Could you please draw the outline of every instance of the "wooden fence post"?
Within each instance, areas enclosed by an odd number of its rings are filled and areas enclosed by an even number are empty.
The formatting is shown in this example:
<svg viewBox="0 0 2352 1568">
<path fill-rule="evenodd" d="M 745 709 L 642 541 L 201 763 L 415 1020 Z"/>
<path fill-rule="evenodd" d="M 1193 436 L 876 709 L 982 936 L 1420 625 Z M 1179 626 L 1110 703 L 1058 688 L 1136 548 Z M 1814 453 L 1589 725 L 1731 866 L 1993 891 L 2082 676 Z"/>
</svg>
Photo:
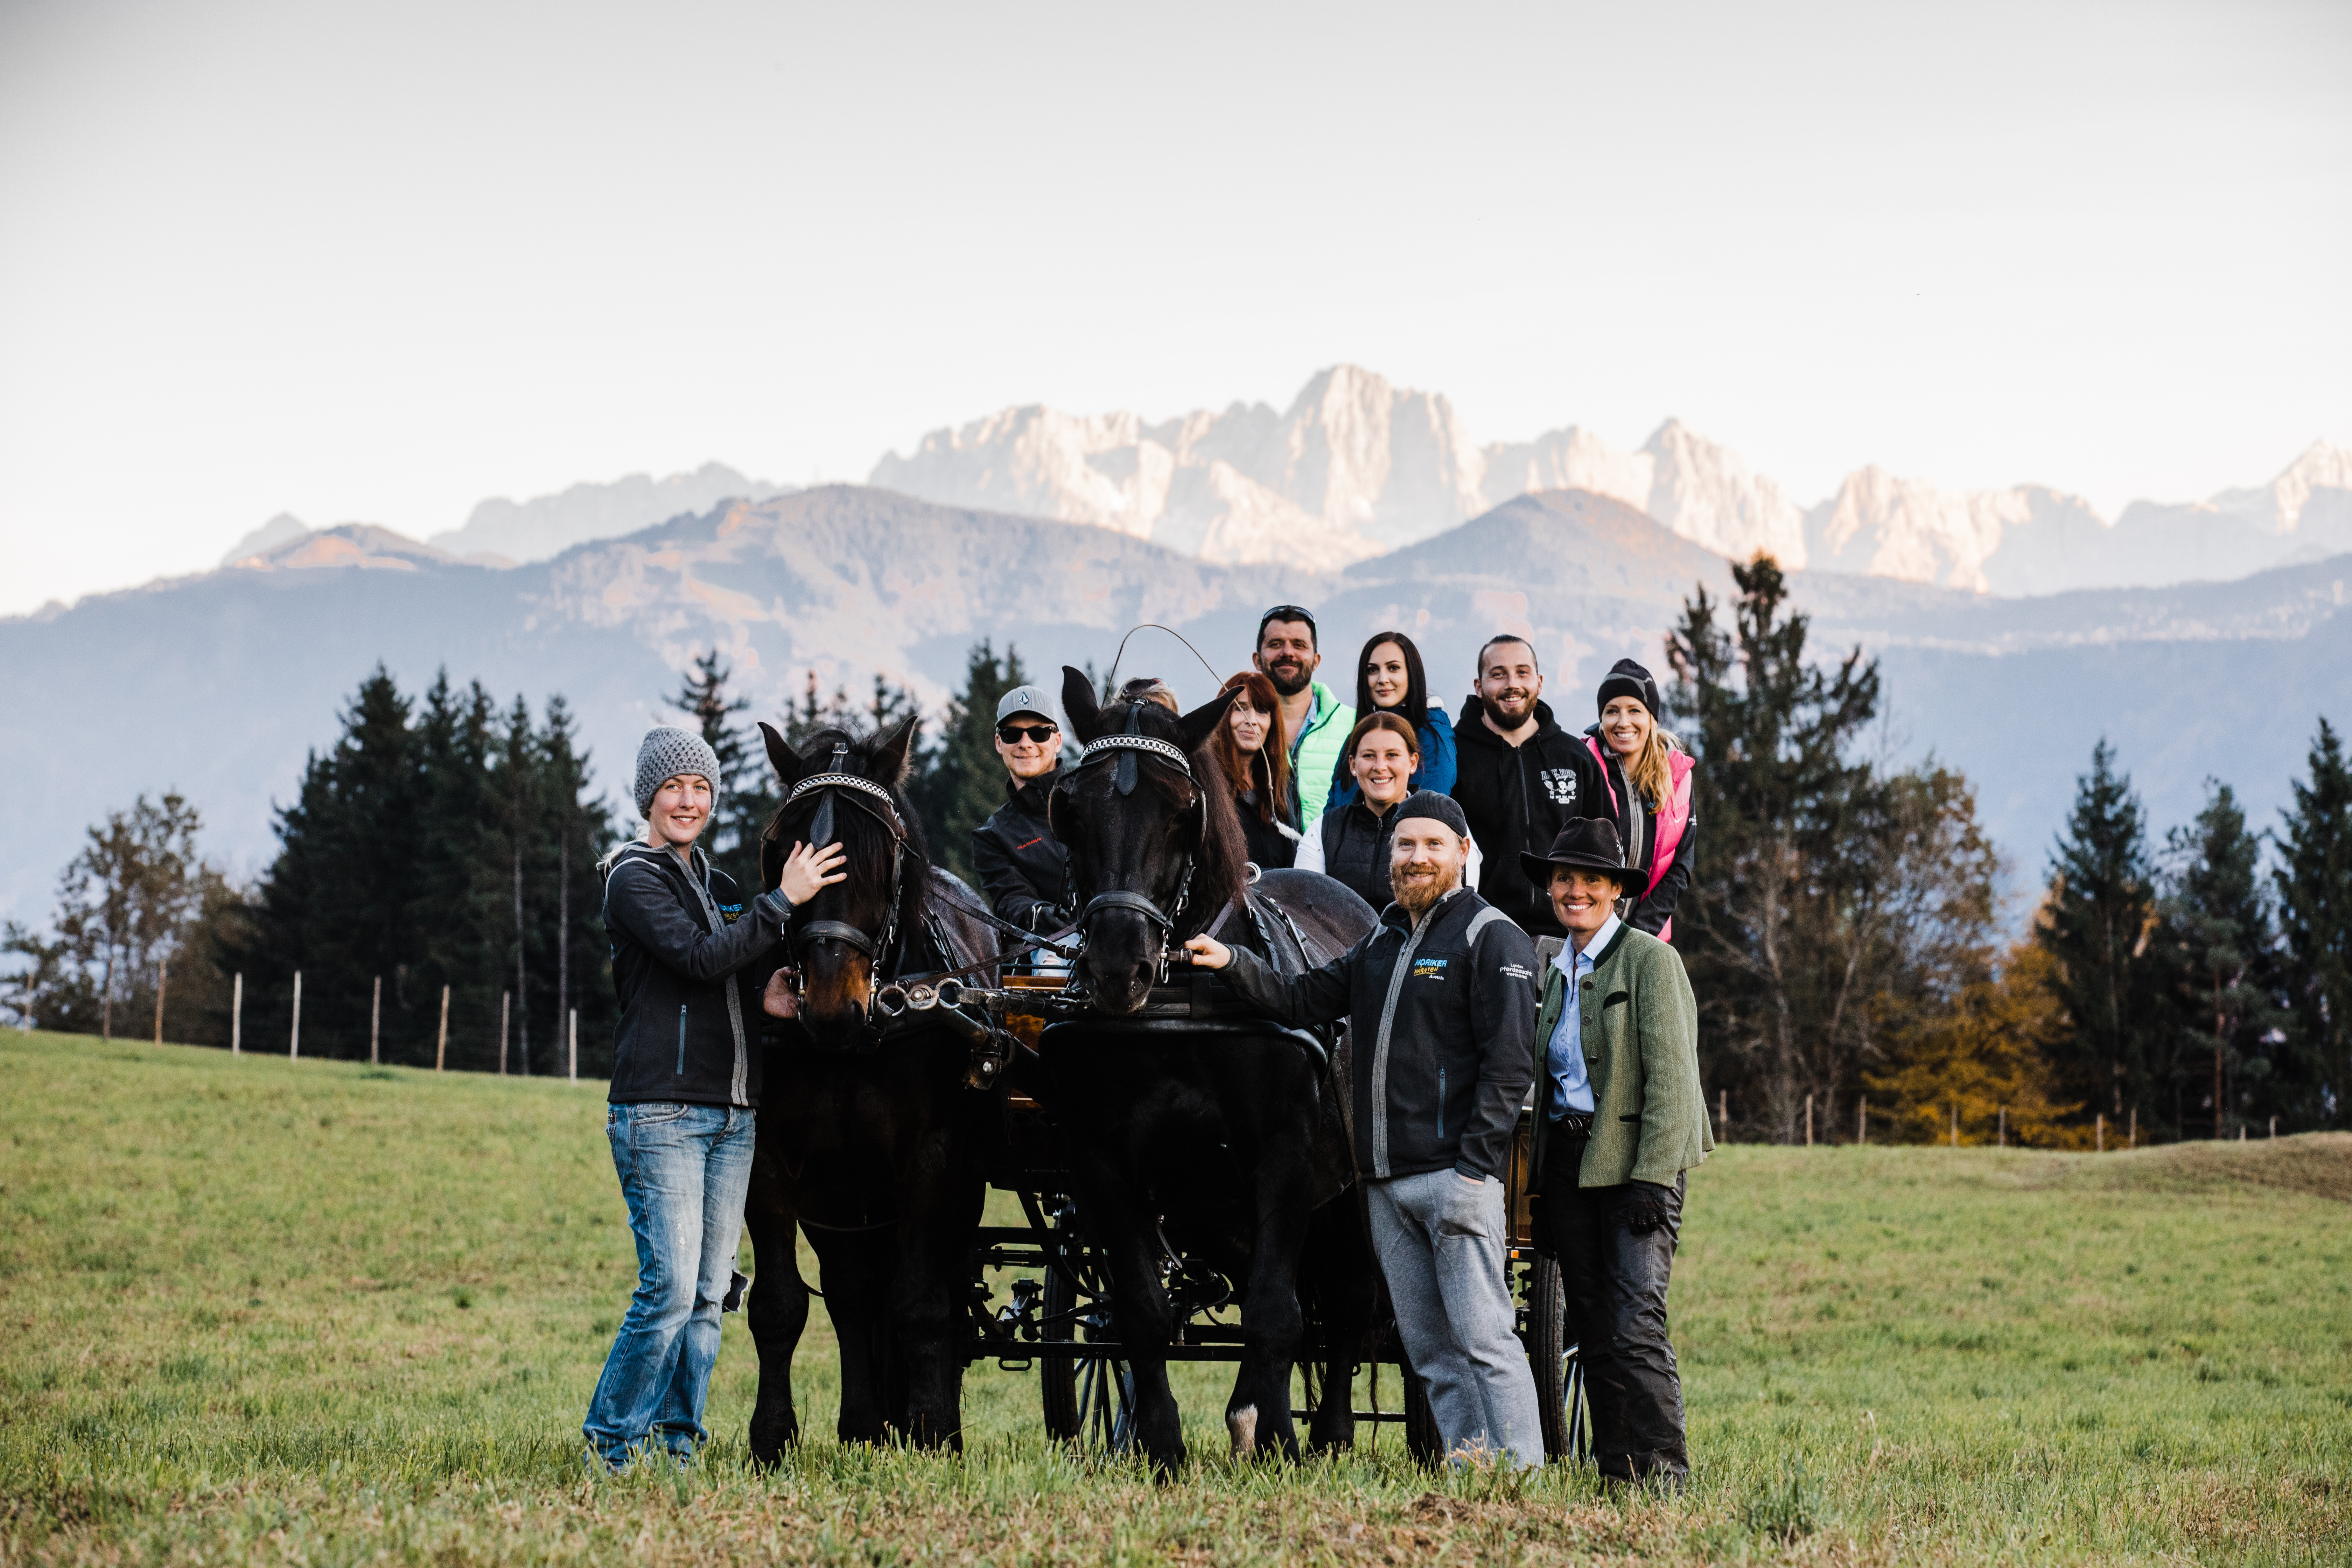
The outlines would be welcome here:
<svg viewBox="0 0 2352 1568">
<path fill-rule="evenodd" d="M 1857 1121 L 1857 1144 L 1867 1145 L 1867 1100 L 1865 1096 L 1859 1100 Z"/>
<path fill-rule="evenodd" d="M 577 1079 L 577 1009 L 570 1009 L 568 1016 L 568 1077 L 570 1081 L 576 1084 Z"/>
<path fill-rule="evenodd" d="M 2000 1108 L 1997 1127 L 1997 1147 L 2005 1147 L 2005 1132 L 2006 1109 L 2004 1105 Z"/>
<path fill-rule="evenodd" d="M 380 974 L 374 977 L 371 1017 L 371 1036 L 370 1062 L 372 1066 L 380 1065 L 380 1021 L 382 978 Z"/>
<path fill-rule="evenodd" d="M 289 1036 L 289 1059 L 299 1059 L 299 1041 L 301 1004 L 302 974 L 298 968 L 293 977 L 292 1011 L 291 1026 Z"/>
<path fill-rule="evenodd" d="M 439 1072 L 445 1069 L 450 991 L 450 987 L 446 984 L 441 995 L 439 1029 L 436 1041 L 436 1071 Z"/>
<path fill-rule="evenodd" d="M 2277 1137 L 2276 1131 L 2277 1116 L 2273 1113 L 2269 1119 L 2269 1137 L 2273 1140 Z"/>
<path fill-rule="evenodd" d="M 505 1077 L 507 1073 L 510 1009 L 512 992 L 502 990 L 499 1060 L 499 1074 Z"/>
<path fill-rule="evenodd" d="M 2096 1115 L 2095 1123 L 2096 1152 L 2103 1154 L 2105 1151 L 2105 1118 L 2103 1112 Z"/>
<path fill-rule="evenodd" d="M 159 1046 L 163 1043 L 163 1026 L 164 1001 L 168 979 L 168 959 L 159 960 L 159 978 L 154 1019 L 154 1037 L 153 1043 Z"/>
<path fill-rule="evenodd" d="M 1718 1136 L 1727 1140 L 1727 1090 L 1719 1089 L 1717 1123 L 1716 1131 Z"/>
<path fill-rule="evenodd" d="M 243 978 L 240 971 L 235 973 L 233 984 L 231 1051 L 234 1058 L 241 1055 L 241 1018 L 243 986 Z"/>
<path fill-rule="evenodd" d="M 1956 1150 L 1959 1147 L 1959 1109 L 1957 1098 L 1952 1100 L 1950 1126 L 1950 1147 Z"/>
<path fill-rule="evenodd" d="M 2130 1112 L 2127 1149 L 2136 1150 L 2137 1142 L 2137 1108 L 2133 1107 Z"/>
<path fill-rule="evenodd" d="M 1813 1131 L 1813 1106 L 1814 1095 L 1808 1093 L 1805 1102 L 1805 1143 L 1807 1147 L 1812 1146 L 1814 1141 Z"/>
</svg>

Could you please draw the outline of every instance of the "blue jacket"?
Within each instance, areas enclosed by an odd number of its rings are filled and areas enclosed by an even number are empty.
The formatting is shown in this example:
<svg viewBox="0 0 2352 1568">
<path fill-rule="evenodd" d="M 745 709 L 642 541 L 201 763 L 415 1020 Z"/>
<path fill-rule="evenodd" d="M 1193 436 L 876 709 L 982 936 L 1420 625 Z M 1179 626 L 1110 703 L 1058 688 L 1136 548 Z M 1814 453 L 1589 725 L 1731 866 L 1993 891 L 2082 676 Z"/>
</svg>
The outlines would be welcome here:
<svg viewBox="0 0 2352 1568">
<path fill-rule="evenodd" d="M 1450 795 L 1457 776 L 1456 743 L 1452 721 L 1442 709 L 1433 705 L 1428 711 L 1428 723 L 1417 731 L 1421 765 L 1408 780 L 1408 791 L 1427 789 Z M 1336 811 L 1358 800 L 1360 792 L 1342 755 L 1335 767 L 1326 809 Z"/>
</svg>

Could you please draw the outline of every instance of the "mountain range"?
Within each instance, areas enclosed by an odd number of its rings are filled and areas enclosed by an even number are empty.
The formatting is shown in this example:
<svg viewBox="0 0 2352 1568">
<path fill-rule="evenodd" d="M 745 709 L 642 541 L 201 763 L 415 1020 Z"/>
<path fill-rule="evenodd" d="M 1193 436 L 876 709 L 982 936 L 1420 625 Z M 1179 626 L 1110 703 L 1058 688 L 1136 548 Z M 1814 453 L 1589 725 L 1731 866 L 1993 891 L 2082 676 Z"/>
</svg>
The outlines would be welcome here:
<svg viewBox="0 0 2352 1568">
<path fill-rule="evenodd" d="M 2185 504 L 2134 501 L 2111 523 L 2082 499 L 2040 485 L 1958 492 L 1869 467 L 1850 475 L 1832 496 L 1804 507 L 1733 452 L 1670 418 L 1632 452 L 1570 425 L 1524 442 L 1479 445 L 1444 395 L 1400 388 L 1370 371 L 1343 364 L 1317 374 L 1284 410 L 1242 402 L 1150 424 L 1131 412 L 1080 416 L 1036 405 L 1012 408 L 921 437 L 908 456 L 885 455 L 868 482 L 950 505 L 991 508 L 1111 528 L 1215 562 L 1289 563 L 1329 571 L 1437 534 L 1522 492 L 1573 489 L 1611 496 L 1640 510 L 1683 538 L 1735 559 L 1768 550 L 1786 566 L 1872 575 L 2011 595 L 2225 578 L 2352 550 L 2352 448 L 2316 441 L 2268 483 Z"/>
<path fill-rule="evenodd" d="M 53 694 L 0 714 L 0 745 L 21 764 L 0 774 L 0 804 L 56 831 L 13 836 L 0 850 L 0 914 L 39 917 L 83 818 L 176 785 L 205 810 L 208 847 L 247 873 L 268 858 L 272 802 L 291 799 L 306 752 L 332 742 L 340 704 L 380 660 L 413 692 L 442 668 L 499 696 L 567 697 L 608 787 L 620 781 L 646 725 L 677 718 L 664 704 L 690 657 L 716 646 L 763 715 L 796 693 L 808 674 L 855 691 L 877 669 L 909 686 L 933 714 L 961 680 L 966 648 L 981 637 L 1016 646 L 1034 673 L 1068 663 L 1108 668 L 1128 629 L 1150 621 L 1176 629 L 1222 674 L 1244 667 L 1258 610 L 1283 600 L 1316 605 L 1325 629 L 1327 677 L 1344 689 L 1357 645 L 1374 629 L 1405 628 L 1425 650 L 1433 697 L 1459 705 L 1479 641 L 1505 627 L 1535 639 L 1561 719 L 1581 724 L 1592 684 L 1615 658 L 1632 654 L 1665 676 L 1660 641 L 1696 587 L 1727 594 L 1730 561 L 1621 498 L 1585 488 L 1518 495 L 1437 533 L 1335 567 L 1205 560 L 1118 529 L 940 504 L 875 488 L 833 486 L 709 507 L 519 565 L 495 566 L 362 524 L 299 532 L 215 571 L 0 621 L 0 665 L 16 690 Z M 1883 661 L 1890 753 L 1941 755 L 1978 781 L 1987 824 L 2032 881 L 2097 735 L 2112 737 L 2159 825 L 2187 818 L 2209 773 L 2233 783 L 2257 822 L 2273 821 L 2318 714 L 2352 715 L 2352 556 L 2276 568 L 2233 582 L 2010 598 L 1885 577 L 1804 570 L 1790 580 L 1822 654 L 1860 643 Z M 1120 672 L 1161 674 L 1190 701 L 1209 694 L 1213 676 L 1176 637 L 1145 630 L 1129 641 Z M 70 759 L 78 779 L 75 819 L 61 821 L 45 759 Z"/>
</svg>

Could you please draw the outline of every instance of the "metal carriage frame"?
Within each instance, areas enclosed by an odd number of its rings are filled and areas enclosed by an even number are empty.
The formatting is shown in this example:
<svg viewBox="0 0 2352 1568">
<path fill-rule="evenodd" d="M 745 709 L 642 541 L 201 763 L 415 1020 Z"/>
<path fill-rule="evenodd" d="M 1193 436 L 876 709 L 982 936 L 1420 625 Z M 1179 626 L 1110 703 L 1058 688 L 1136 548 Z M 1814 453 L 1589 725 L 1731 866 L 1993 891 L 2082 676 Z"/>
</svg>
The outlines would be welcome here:
<svg viewBox="0 0 2352 1568">
<path fill-rule="evenodd" d="M 1002 1371 L 1039 1373 L 1043 1419 L 1050 1436 L 1081 1447 L 1122 1453 L 1131 1441 L 1132 1383 L 1112 1317 L 1108 1267 L 1084 1229 L 1050 1111 L 1025 1093 L 1009 1092 L 1004 1148 L 989 1185 L 1018 1199 L 1023 1224 L 981 1226 L 973 1252 L 963 1355 L 967 1366 L 993 1360 Z M 1516 1327 L 1535 1374 L 1546 1453 L 1553 1459 L 1583 1458 L 1587 1443 L 1578 1347 L 1568 1340 L 1559 1266 L 1533 1248 L 1530 1184 L 1534 1112 L 1523 1107 L 1506 1175 L 1509 1273 L 1517 1304 Z M 1216 1317 L 1232 1300 L 1234 1287 L 1213 1268 L 1178 1254 L 1162 1235 L 1163 1277 L 1177 1318 L 1176 1338 L 1161 1352 L 1169 1361 L 1239 1362 L 1243 1330 Z M 1402 1424 L 1409 1452 L 1427 1462 L 1439 1458 L 1441 1446 L 1433 1420 L 1391 1321 L 1381 1323 L 1373 1354 L 1375 1405 L 1379 1363 L 1395 1365 L 1403 1394 L 1402 1410 L 1355 1410 L 1358 1424 Z M 1063 1015 L 1060 977 L 1008 976 L 1005 990 L 968 995 L 1027 1047 L 1034 1047 L 1045 1016 Z M 1210 998 L 1207 975 L 1153 989 L 1147 1016 L 1207 1021 L 1224 1010 Z M 991 1273 L 1017 1272 L 1006 1300 L 997 1303 Z M 1316 1394 L 1314 1363 L 1301 1359 L 1310 1405 Z"/>
</svg>

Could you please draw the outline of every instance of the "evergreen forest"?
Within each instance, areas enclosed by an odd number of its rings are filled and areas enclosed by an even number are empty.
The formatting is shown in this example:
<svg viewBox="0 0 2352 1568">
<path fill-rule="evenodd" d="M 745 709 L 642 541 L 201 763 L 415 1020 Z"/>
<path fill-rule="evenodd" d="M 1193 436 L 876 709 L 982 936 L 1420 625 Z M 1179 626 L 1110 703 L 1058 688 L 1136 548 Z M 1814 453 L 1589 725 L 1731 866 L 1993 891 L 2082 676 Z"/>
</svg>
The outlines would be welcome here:
<svg viewBox="0 0 2352 1568">
<path fill-rule="evenodd" d="M 1863 651 L 1814 649 L 1777 563 L 1764 556 L 1737 567 L 1729 600 L 1696 590 L 1667 638 L 1669 728 L 1695 756 L 1696 873 L 1674 932 L 1702 1007 L 1701 1066 L 1719 1135 L 1744 1142 L 1945 1142 L 2082 1148 L 2346 1126 L 2352 1074 L 2352 771 L 2336 731 L 2323 720 L 2282 822 L 2252 825 L 2218 778 L 2194 821 L 2152 830 L 2120 760 L 2102 739 L 2091 749 L 2065 831 L 2025 865 L 2008 862 L 1979 826 L 1974 784 L 1946 758 L 1896 763 L 1881 728 L 1881 674 Z M 575 1011 L 581 1075 L 608 1071 L 613 1004 L 597 860 L 637 820 L 625 797 L 631 757 L 608 764 L 609 800 L 561 696 L 534 710 L 443 676 L 412 697 L 381 668 L 362 679 L 277 820 L 278 855 L 250 887 L 237 887 L 201 856 L 199 807 L 176 795 L 141 799 L 91 827 L 61 876 L 48 928 L 6 927 L 0 1007 L 26 1026 L 227 1045 L 282 1053 L 295 1043 L 298 971 L 300 1053 L 489 1072 L 564 1073 Z M 818 729 L 923 725 L 908 789 L 943 864 L 968 879 L 971 834 L 1004 798 L 991 736 L 997 698 L 1031 677 L 1016 649 L 971 648 L 961 689 L 934 714 L 887 678 L 825 694 L 814 673 L 778 712 L 755 715 L 718 649 L 697 658 L 665 700 L 720 757 L 722 800 L 704 847 L 743 886 L 757 884 L 760 839 L 779 802 L 757 718 L 802 748 Z"/>
</svg>

